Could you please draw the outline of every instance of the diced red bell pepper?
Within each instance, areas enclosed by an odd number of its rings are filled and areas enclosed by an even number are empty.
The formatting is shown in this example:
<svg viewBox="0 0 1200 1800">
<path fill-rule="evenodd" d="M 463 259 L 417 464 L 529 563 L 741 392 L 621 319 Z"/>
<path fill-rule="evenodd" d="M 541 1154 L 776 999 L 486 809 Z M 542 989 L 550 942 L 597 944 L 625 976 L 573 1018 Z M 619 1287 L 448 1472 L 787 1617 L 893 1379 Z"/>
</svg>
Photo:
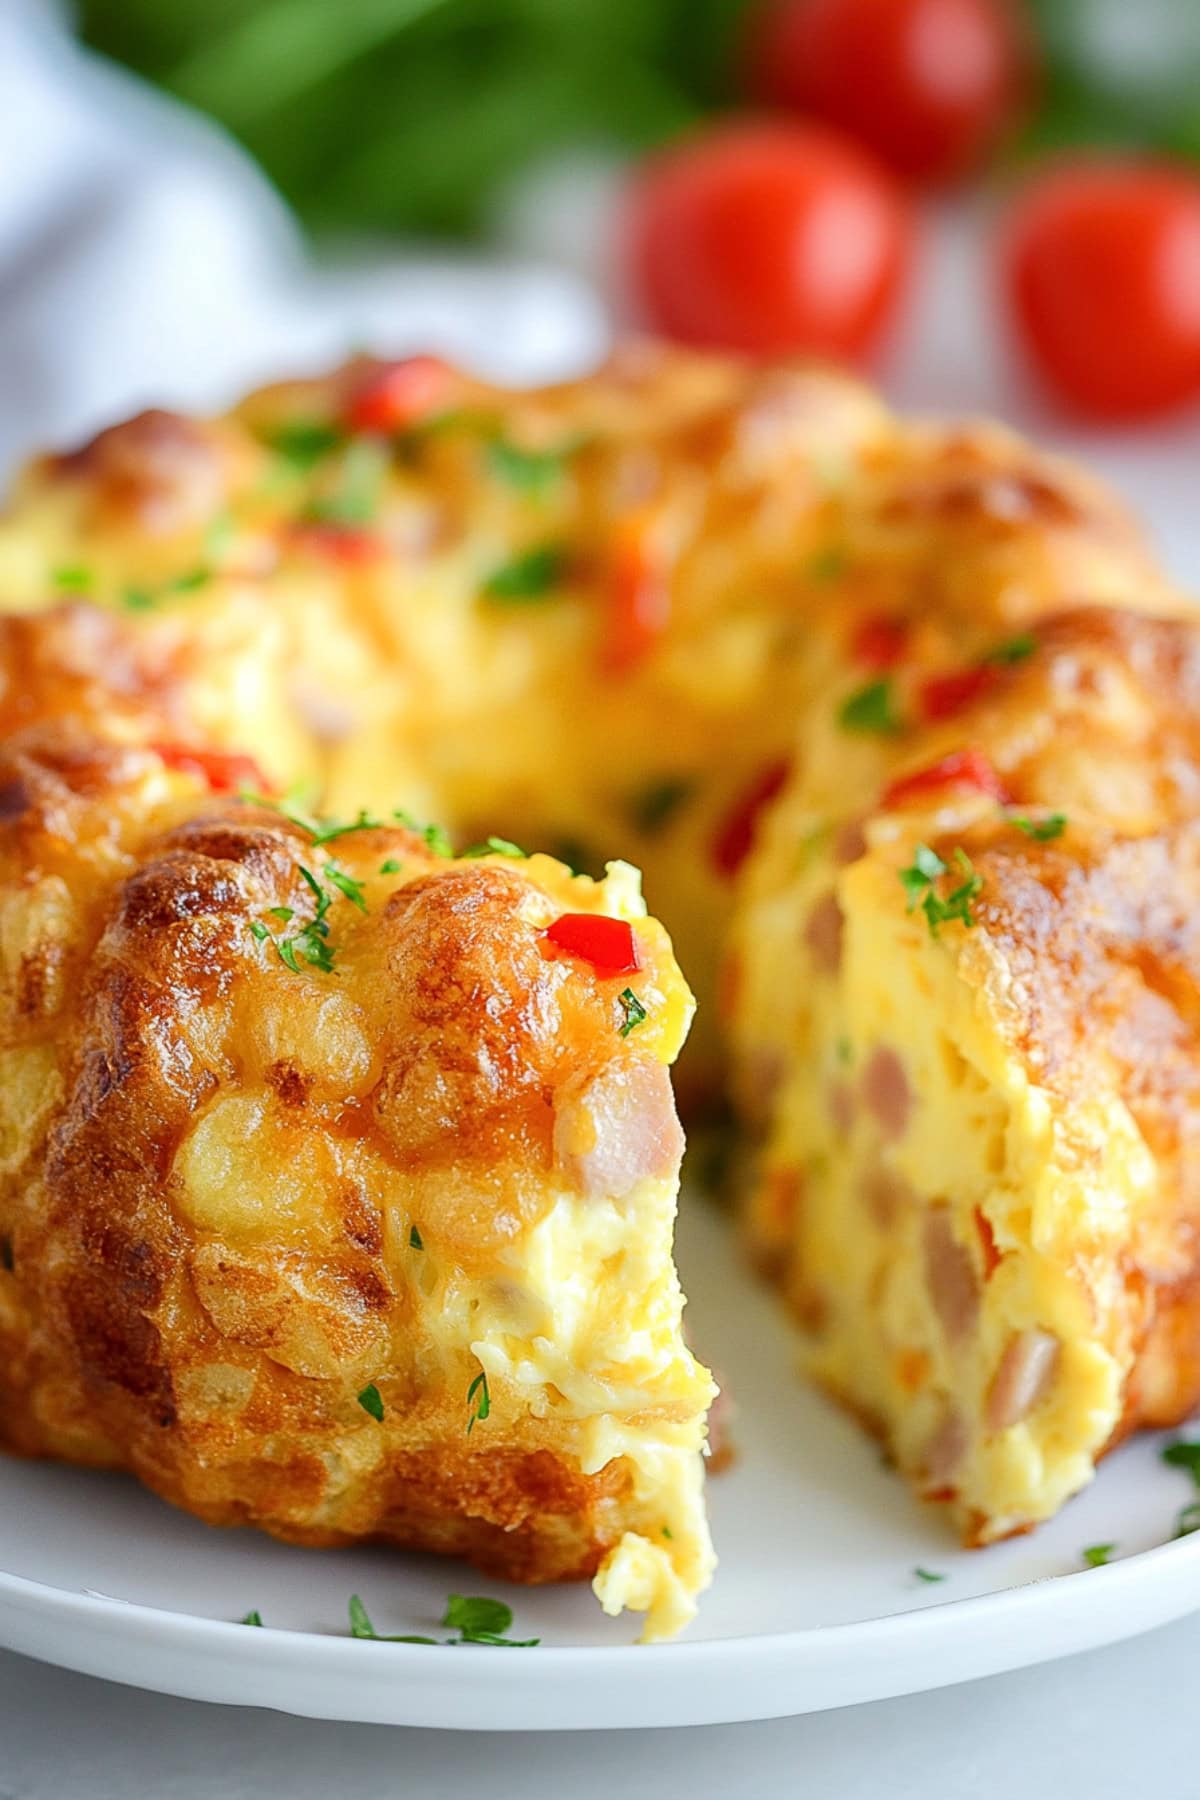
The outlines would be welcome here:
<svg viewBox="0 0 1200 1800">
<path fill-rule="evenodd" d="M 666 631 L 671 619 L 670 567 L 661 542 L 661 521 L 648 511 L 627 519 L 614 534 L 609 573 L 609 605 L 603 659 L 607 670 L 624 675 L 642 661 Z"/>
<path fill-rule="evenodd" d="M 1002 1259 L 1001 1254 L 996 1244 L 994 1232 L 989 1220 L 981 1207 L 976 1206 L 974 1210 L 974 1219 L 982 1249 L 985 1279 L 989 1278 Z"/>
<path fill-rule="evenodd" d="M 927 796 L 943 788 L 951 787 L 976 791 L 992 797 L 999 803 L 1006 803 L 1009 795 L 1000 777 L 989 759 L 980 750 L 969 748 L 951 753 L 937 762 L 895 780 L 884 790 L 881 804 L 886 808 L 893 808 Z"/>
<path fill-rule="evenodd" d="M 1000 671 L 995 665 L 987 664 L 934 677 L 924 682 L 920 691 L 921 713 L 927 721 L 940 721 L 953 717 L 968 707 L 994 684 Z"/>
<path fill-rule="evenodd" d="M 907 620 L 884 614 L 875 614 L 862 619 L 855 630 L 851 643 L 851 655 L 856 663 L 869 671 L 880 673 L 893 669 L 903 657 L 909 637 L 909 625 Z"/>
<path fill-rule="evenodd" d="M 343 565 L 357 567 L 376 561 L 383 553 L 386 547 L 382 538 L 377 533 L 358 527 L 325 520 L 300 521 L 294 528 L 294 536 L 303 545 Z"/>
<path fill-rule="evenodd" d="M 256 761 L 247 754 L 197 748 L 186 745 L 167 743 L 156 743 L 149 746 L 169 769 L 198 776 L 206 781 L 213 793 L 231 793 L 247 790 L 269 792 L 270 784 Z"/>
<path fill-rule="evenodd" d="M 600 978 L 609 978 L 635 972 L 641 967 L 636 935 L 627 921 L 600 914 L 570 913 L 561 916 L 542 934 L 554 952 L 588 963 Z"/>
<path fill-rule="evenodd" d="M 711 858 L 717 873 L 730 879 L 741 866 L 752 848 L 760 815 L 769 803 L 783 789 L 791 767 L 787 761 L 779 761 L 764 769 L 754 782 L 739 798 L 722 821 L 711 845 Z"/>
<path fill-rule="evenodd" d="M 385 435 L 411 428 L 444 403 L 453 376 L 449 367 L 437 357 L 418 355 L 384 365 L 370 373 L 351 397 L 346 410 L 346 422 L 352 432 Z"/>
</svg>

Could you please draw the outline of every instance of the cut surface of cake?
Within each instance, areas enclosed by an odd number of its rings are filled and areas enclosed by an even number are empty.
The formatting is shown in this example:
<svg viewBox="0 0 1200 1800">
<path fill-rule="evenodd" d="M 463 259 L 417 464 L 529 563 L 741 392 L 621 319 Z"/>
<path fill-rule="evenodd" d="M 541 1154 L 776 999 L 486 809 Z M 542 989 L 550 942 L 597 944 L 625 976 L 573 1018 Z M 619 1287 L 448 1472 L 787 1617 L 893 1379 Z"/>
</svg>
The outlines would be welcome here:
<svg viewBox="0 0 1200 1800">
<path fill-rule="evenodd" d="M 763 1140 L 747 1226 L 756 1255 L 782 1285 L 805 1330 L 810 1371 L 876 1429 L 919 1492 L 950 1505 L 967 1542 L 987 1542 L 1044 1520 L 1090 1479 L 1098 1457 L 1131 1428 L 1179 1422 L 1200 1401 L 1200 1288 L 1195 1171 L 1200 1135 L 1200 936 L 1197 932 L 1200 634 L 1195 627 L 1114 614 L 1080 614 L 1050 622 L 972 707 L 893 752 L 892 776 L 865 808 L 816 812 L 802 776 L 773 818 L 734 937 L 740 989 L 733 1016 L 745 1102 L 756 1109 Z"/>
</svg>

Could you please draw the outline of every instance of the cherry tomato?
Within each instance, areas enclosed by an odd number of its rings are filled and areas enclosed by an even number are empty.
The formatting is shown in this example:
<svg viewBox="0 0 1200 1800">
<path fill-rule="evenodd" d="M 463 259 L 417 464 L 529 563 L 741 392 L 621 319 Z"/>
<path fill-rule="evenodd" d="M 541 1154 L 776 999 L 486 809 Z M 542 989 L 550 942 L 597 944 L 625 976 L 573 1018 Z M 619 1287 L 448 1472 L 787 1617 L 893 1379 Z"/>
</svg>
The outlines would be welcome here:
<svg viewBox="0 0 1200 1800">
<path fill-rule="evenodd" d="M 1030 46 L 1013 7 L 1002 0 L 769 0 L 750 21 L 747 77 L 754 96 L 771 105 L 815 115 L 850 133 L 900 174 L 921 181 L 942 181 L 958 176 L 978 160 L 1014 115 L 1029 84 Z"/>
<path fill-rule="evenodd" d="M 213 793 L 234 793 L 248 789 L 260 793 L 270 791 L 270 784 L 256 761 L 248 755 L 170 743 L 157 743 L 150 746 L 167 768 L 201 777 Z"/>
<path fill-rule="evenodd" d="M 687 343 L 766 355 L 803 351 L 841 358 L 858 358 L 877 341 L 894 308 L 909 263 L 911 226 L 908 208 L 888 176 L 852 144 L 819 126 L 753 121 L 726 125 L 652 159 L 635 179 L 628 201 L 627 250 L 633 287 L 652 328 Z"/>
<path fill-rule="evenodd" d="M 1016 202 L 1009 221 L 1006 248 L 1008 298 L 1019 335 L 1035 367 L 1064 402 L 1080 412 L 1100 419 L 1131 419 L 1161 411 L 1200 392 L 1200 180 L 1185 171 L 1146 163 L 1098 161 L 1064 166 L 1040 179 Z"/>
<path fill-rule="evenodd" d="M 599 977 L 608 978 L 635 972 L 641 967 L 636 938 L 631 925 L 626 921 L 599 914 L 563 914 L 542 934 L 555 951 L 590 964 Z"/>
</svg>

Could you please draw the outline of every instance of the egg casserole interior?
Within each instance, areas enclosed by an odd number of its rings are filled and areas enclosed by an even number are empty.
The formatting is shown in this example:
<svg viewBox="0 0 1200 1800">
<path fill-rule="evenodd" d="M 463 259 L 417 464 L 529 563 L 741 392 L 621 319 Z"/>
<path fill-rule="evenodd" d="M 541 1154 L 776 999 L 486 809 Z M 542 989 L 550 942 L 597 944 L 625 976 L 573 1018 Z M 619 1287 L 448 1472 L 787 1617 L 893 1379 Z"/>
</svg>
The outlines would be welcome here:
<svg viewBox="0 0 1200 1800">
<path fill-rule="evenodd" d="M 864 813 L 845 814 L 818 759 L 780 804 L 733 935 L 737 995 L 733 1018 L 744 1107 L 761 1136 L 746 1225 L 755 1255 L 781 1283 L 804 1328 L 807 1367 L 876 1430 L 921 1494 L 949 1505 L 967 1543 L 984 1543 L 1043 1521 L 1091 1478 L 1098 1457 L 1135 1425 L 1177 1422 L 1197 1401 L 1194 1157 L 1198 1140 L 1194 786 L 1198 652 L 1194 627 L 1082 614 L 1045 625 L 1040 640 L 965 717 L 891 754 L 898 774 Z M 950 749 L 964 738 L 991 754 Z"/>
</svg>

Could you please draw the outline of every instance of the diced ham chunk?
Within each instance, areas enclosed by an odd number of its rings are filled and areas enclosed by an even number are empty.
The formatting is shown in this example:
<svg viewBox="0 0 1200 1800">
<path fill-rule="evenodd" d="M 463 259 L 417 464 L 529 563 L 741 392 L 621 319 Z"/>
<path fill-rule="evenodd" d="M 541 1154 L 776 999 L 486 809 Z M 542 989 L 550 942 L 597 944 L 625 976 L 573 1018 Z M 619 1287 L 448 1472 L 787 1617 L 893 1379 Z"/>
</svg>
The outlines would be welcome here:
<svg viewBox="0 0 1200 1800">
<path fill-rule="evenodd" d="M 880 1163 L 867 1170 L 862 1181 L 860 1191 L 868 1212 L 874 1223 L 882 1230 L 890 1229 L 917 1200 L 910 1184 L 896 1171 Z"/>
<path fill-rule="evenodd" d="M 816 903 L 809 916 L 804 933 L 805 942 L 819 971 L 829 975 L 837 975 L 841 961 L 844 918 L 835 892 L 830 890 Z"/>
<path fill-rule="evenodd" d="M 837 1079 L 830 1083 L 827 1096 L 828 1109 L 835 1132 L 841 1137 L 848 1136 L 853 1127 L 856 1109 L 853 1090 L 848 1081 Z"/>
<path fill-rule="evenodd" d="M 944 1488 L 953 1480 L 966 1454 L 969 1441 L 966 1425 L 958 1411 L 948 1402 L 947 1409 L 941 1421 L 927 1442 L 922 1458 L 922 1474 L 927 1484 L 935 1490 Z"/>
<path fill-rule="evenodd" d="M 988 1429 L 998 1432 L 1020 1423 L 1048 1392 L 1056 1375 L 1061 1349 L 1060 1341 L 1055 1335 L 1039 1328 L 1033 1328 L 1014 1335 L 1007 1344 L 988 1392 L 986 1407 Z"/>
<path fill-rule="evenodd" d="M 931 1300 L 949 1342 L 955 1344 L 962 1341 L 974 1327 L 979 1314 L 980 1298 L 979 1287 L 971 1258 L 966 1248 L 953 1235 L 947 1207 L 939 1206 L 930 1210 L 924 1227 L 923 1242 L 925 1277 Z"/>
<path fill-rule="evenodd" d="M 867 841 L 862 823 L 858 820 L 852 820 L 844 823 L 838 830 L 834 839 L 832 853 L 834 862 L 839 866 L 844 866 L 859 860 L 867 851 Z"/>
<path fill-rule="evenodd" d="M 674 1177 L 685 1147 L 667 1067 L 649 1058 L 615 1061 L 583 1085 L 566 1085 L 555 1101 L 554 1142 L 556 1164 L 578 1190 L 588 1198 L 624 1199 L 642 1180 Z"/>
<path fill-rule="evenodd" d="M 886 1139 L 896 1139 L 902 1136 L 907 1127 L 911 1105 L 911 1095 L 908 1081 L 902 1062 L 894 1050 L 881 1044 L 872 1052 L 863 1070 L 861 1088 L 863 1102 L 877 1122 Z"/>
</svg>

